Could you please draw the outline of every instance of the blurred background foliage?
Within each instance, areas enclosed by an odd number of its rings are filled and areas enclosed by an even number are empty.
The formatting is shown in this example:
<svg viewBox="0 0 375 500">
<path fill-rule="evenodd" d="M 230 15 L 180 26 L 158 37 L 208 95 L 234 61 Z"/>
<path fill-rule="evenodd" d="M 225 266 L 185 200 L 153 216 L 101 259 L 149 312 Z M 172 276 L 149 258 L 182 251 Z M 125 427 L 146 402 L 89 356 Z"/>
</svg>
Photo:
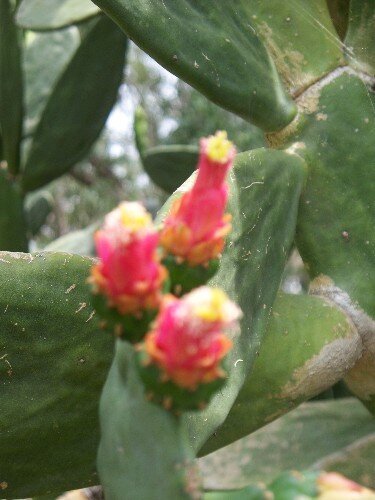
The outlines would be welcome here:
<svg viewBox="0 0 375 500">
<path fill-rule="evenodd" d="M 110 115 L 105 128 L 85 160 L 76 165 L 68 174 L 56 180 L 42 190 L 51 193 L 53 200 L 53 208 L 46 222 L 31 243 L 33 250 L 40 249 L 55 239 L 74 230 L 83 229 L 97 220 L 114 207 L 121 200 L 126 199 L 130 200 L 137 199 L 143 202 L 151 212 L 155 213 L 168 195 L 155 186 L 143 170 L 134 144 L 133 129 L 133 119 L 135 110 L 140 104 L 147 113 L 149 142 L 150 146 L 176 144 L 185 144 L 196 145 L 200 137 L 214 132 L 219 129 L 226 129 L 230 138 L 235 142 L 239 151 L 243 151 L 265 145 L 262 130 L 250 125 L 235 115 L 220 108 L 209 101 L 201 94 L 165 70 L 132 43 L 117 103 Z"/>
</svg>

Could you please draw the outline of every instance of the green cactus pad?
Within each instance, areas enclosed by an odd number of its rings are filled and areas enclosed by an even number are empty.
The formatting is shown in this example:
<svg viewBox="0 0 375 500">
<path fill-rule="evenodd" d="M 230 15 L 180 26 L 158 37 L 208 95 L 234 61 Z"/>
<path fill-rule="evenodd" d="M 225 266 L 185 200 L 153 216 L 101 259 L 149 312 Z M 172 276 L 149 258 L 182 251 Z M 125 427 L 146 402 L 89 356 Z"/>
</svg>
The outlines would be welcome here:
<svg viewBox="0 0 375 500">
<path fill-rule="evenodd" d="M 205 493 L 203 497 L 204 500 L 267 500 L 271 498 L 270 493 L 265 487 L 259 486 L 248 486 L 240 490 L 214 491 Z"/>
<path fill-rule="evenodd" d="M 338 70 L 337 77 L 313 88 L 303 98 L 300 104 L 305 113 L 301 117 L 299 128 L 288 140 L 300 146 L 299 153 L 305 157 L 309 169 L 308 180 L 301 202 L 297 230 L 297 244 L 304 262 L 308 265 L 312 277 L 321 274 L 328 276 L 371 316 L 375 317 L 375 246 L 373 226 L 375 218 L 375 176 L 375 94 L 371 89 L 371 82 L 362 81 L 346 69 Z"/>
<path fill-rule="evenodd" d="M 336 68 L 343 60 L 341 45 L 336 35 L 326 0 L 296 0 L 291 1 L 269 0 L 247 0 L 246 5 L 247 16 L 242 22 L 246 19 L 260 38 L 274 62 L 280 76 L 288 90 L 293 95 L 310 85 L 323 75 Z M 237 9 L 242 2 L 238 0 L 231 3 L 232 9 Z"/>
<path fill-rule="evenodd" d="M 375 478 L 373 473 L 375 460 L 375 423 L 373 426 L 373 432 L 363 436 L 358 439 L 355 439 L 346 446 L 337 451 L 322 458 L 313 464 L 314 469 L 329 471 L 338 471 L 345 476 L 353 479 L 365 487 L 375 488 Z M 358 423 L 354 426 L 357 430 Z"/>
<path fill-rule="evenodd" d="M 7 488 L 1 493 L 8 498 L 23 498 L 45 494 L 56 495 L 73 488 L 98 484 L 99 480 L 96 472 L 95 459 L 99 438 L 98 405 L 100 393 L 112 359 L 113 343 L 110 337 L 101 332 L 93 310 L 85 281 L 93 260 L 67 254 L 15 254 L 3 252 L 0 256 L 0 279 L 3 292 L 0 297 L 0 378 L 1 382 L 0 443 L 0 482 L 6 482 Z"/>
<path fill-rule="evenodd" d="M 200 469 L 206 489 L 222 489 L 241 488 L 248 484 L 255 484 L 261 481 L 267 483 L 274 480 L 282 471 L 289 469 L 301 471 L 308 469 L 313 470 L 323 470 L 326 462 L 327 470 L 334 470 L 334 465 L 329 466 L 327 461 L 340 456 L 342 461 L 337 460 L 337 471 L 344 474 L 348 473 L 350 478 L 369 487 L 375 487 L 374 476 L 371 472 L 365 477 L 369 469 L 368 459 L 374 451 L 374 420 L 360 402 L 353 398 L 305 403 L 287 415 L 246 437 L 222 449 L 199 460 Z M 355 455 L 355 443 L 362 441 L 370 445 L 361 451 L 358 447 L 358 456 Z M 347 460 L 343 459 L 350 450 Z"/>
<path fill-rule="evenodd" d="M 17 24 L 23 28 L 34 30 L 50 30 L 59 29 L 66 26 L 80 22 L 101 12 L 90 0 L 23 0 L 20 4 L 17 13 Z"/>
<path fill-rule="evenodd" d="M 134 130 L 136 143 L 143 166 L 148 175 L 154 183 L 168 193 L 172 193 L 187 180 L 197 167 L 199 150 L 196 146 L 181 145 L 149 147 L 148 128 L 147 115 L 142 107 L 138 107 L 135 114 L 134 121 Z"/>
<path fill-rule="evenodd" d="M 204 495 L 204 500 L 304 500 L 311 500 L 323 498 L 331 499 L 357 498 L 357 492 L 341 491 L 330 491 L 325 494 L 320 490 L 318 481 L 321 473 L 317 471 L 297 471 L 293 470 L 283 472 L 266 487 L 263 483 L 259 483 L 259 487 L 251 485 L 239 490 L 211 492 Z M 358 492 L 360 498 L 371 500 L 375 497 L 375 492 L 368 492 L 364 495 Z"/>
<path fill-rule="evenodd" d="M 93 224 L 84 229 L 71 232 L 56 239 L 46 246 L 43 250 L 50 252 L 66 252 L 79 255 L 88 256 L 96 256 L 94 237 L 95 232 L 100 228 L 101 221 Z"/>
<path fill-rule="evenodd" d="M 14 174 L 18 173 L 20 158 L 20 143 L 22 132 L 23 110 L 23 87 L 21 61 L 22 59 L 20 34 L 14 23 L 13 17 L 14 15 L 12 0 L 1 0 L 0 5 L 0 107 L 1 111 L 0 116 L 0 121 L 2 141 L 2 149 L 3 159 L 6 160 L 10 172 Z"/>
<path fill-rule="evenodd" d="M 342 378 L 345 373 L 345 367 L 350 367 L 361 355 L 361 340 L 352 325 L 342 312 L 324 300 L 316 297 L 288 295 L 279 293 L 275 302 L 265 338 L 261 346 L 259 355 L 223 425 L 217 430 L 200 451 L 201 456 L 227 445 L 269 423 L 295 407 L 326 389 Z"/>
<path fill-rule="evenodd" d="M 316 483 L 318 472 L 297 472 L 293 471 L 289 472 L 287 471 L 282 473 L 270 484 L 268 488 L 273 495 L 274 500 L 300 500 L 301 498 L 310 499 L 318 497 L 318 491 Z"/>
<path fill-rule="evenodd" d="M 218 274 L 209 284 L 220 287 L 242 308 L 244 315 L 241 325 L 241 334 L 235 337 L 233 350 L 228 356 L 229 375 L 227 384 L 212 400 L 207 409 L 195 415 L 188 415 L 186 419 L 193 444 L 198 449 L 224 420 L 237 395 L 240 388 L 250 370 L 261 341 L 265 327 L 280 281 L 284 267 L 294 236 L 298 204 L 306 173 L 304 163 L 298 156 L 282 152 L 263 149 L 250 151 L 236 156 L 234 167 L 229 176 L 230 193 L 228 211 L 232 216 L 233 231 L 229 234 Z M 191 188 L 192 177 L 167 202 L 158 217 L 159 223 L 166 216 L 172 201 L 182 195 L 184 190 Z"/>
<path fill-rule="evenodd" d="M 23 209 L 23 203 L 20 191 L 17 185 L 6 175 L 6 171 L 0 168 L 0 250 L 17 251 L 27 251 L 28 247 L 26 233 L 27 229 Z"/>
<path fill-rule="evenodd" d="M 163 265 L 167 268 L 169 277 L 170 285 L 173 294 L 179 296 L 189 292 L 195 288 L 204 285 L 215 275 L 219 268 L 220 263 L 219 259 L 213 259 L 205 266 L 203 265 L 191 266 L 186 262 L 178 263 L 174 256 L 169 256 L 163 259 Z"/>
<path fill-rule="evenodd" d="M 350 4 L 349 21 L 349 27 L 345 42 L 347 49 L 347 59 L 349 64 L 360 70 L 370 74 L 375 75 L 375 55 L 374 51 L 375 43 L 375 5 L 373 0 L 351 0 Z"/>
<path fill-rule="evenodd" d="M 214 102 L 267 130 L 278 130 L 287 125 L 295 116 L 295 107 L 284 91 L 272 60 L 257 34 L 257 30 L 253 26 L 254 2 L 242 2 L 238 0 L 218 3 L 212 0 L 167 0 L 151 2 L 144 0 L 95 0 L 95 3 L 114 19 L 135 42 L 166 68 L 196 88 Z M 271 5 L 269 13 L 276 15 L 277 10 Z"/>
<path fill-rule="evenodd" d="M 145 170 L 155 184 L 163 189 L 168 193 L 173 193 L 194 171 L 197 167 L 198 157 L 198 149 L 194 146 L 159 146 L 145 151 L 142 157 L 143 166 Z"/>
<path fill-rule="evenodd" d="M 79 29 L 73 26 L 66 29 L 47 33 L 26 32 L 24 42 L 23 64 L 25 91 L 25 103 L 24 134 L 29 135 L 35 130 L 50 95 L 53 90 L 56 83 L 70 61 L 78 47 L 80 42 Z"/>
<path fill-rule="evenodd" d="M 180 421 L 171 413 L 147 400 L 135 365 L 133 349 L 125 342 L 118 341 L 116 345 L 116 355 L 104 388 L 100 404 L 101 440 L 98 455 L 98 468 L 106 499 L 111 500 L 135 499 L 166 500 L 185 499 L 192 498 L 196 485 L 196 478 L 191 464 L 192 453 Z"/>
<path fill-rule="evenodd" d="M 50 96 L 34 135 L 30 151 L 27 158 L 22 183 L 26 191 L 35 189 L 63 174 L 73 165 L 85 156 L 98 136 L 116 99 L 118 88 L 122 80 L 127 41 L 121 31 L 107 17 L 101 17 L 85 37 L 75 55 L 59 79 Z"/>
</svg>

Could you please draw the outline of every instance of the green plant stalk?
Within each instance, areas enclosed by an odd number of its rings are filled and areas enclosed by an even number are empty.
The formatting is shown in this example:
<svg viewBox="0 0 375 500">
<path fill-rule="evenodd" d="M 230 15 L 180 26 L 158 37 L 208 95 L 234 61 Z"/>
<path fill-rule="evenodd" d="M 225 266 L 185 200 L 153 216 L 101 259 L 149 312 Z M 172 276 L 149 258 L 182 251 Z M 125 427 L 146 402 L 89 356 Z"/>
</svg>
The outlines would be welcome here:
<svg viewBox="0 0 375 500">
<path fill-rule="evenodd" d="M 23 197 L 21 192 L 17 183 L 10 178 L 7 171 L 0 168 L 0 250 L 19 251 L 28 251 L 27 228 L 23 205 Z"/>
<path fill-rule="evenodd" d="M 195 467 L 192 462 L 193 456 L 181 418 L 177 417 L 160 406 L 148 401 L 136 367 L 133 348 L 126 342 L 117 340 L 115 357 L 102 394 L 100 406 L 101 438 L 98 454 L 98 469 L 106 498 L 110 500 L 119 500 L 141 498 L 153 500 L 191 499 L 199 490 L 197 482 Z"/>
<path fill-rule="evenodd" d="M 22 55 L 21 48 L 21 34 L 17 29 L 13 21 L 14 12 L 11 0 L 2 0 L 0 3 L 0 119 L 2 140 L 3 158 L 7 162 L 7 167 L 12 176 L 16 176 L 19 170 L 20 164 L 20 144 L 22 133 L 23 109 L 23 80 L 21 64 Z"/>
</svg>

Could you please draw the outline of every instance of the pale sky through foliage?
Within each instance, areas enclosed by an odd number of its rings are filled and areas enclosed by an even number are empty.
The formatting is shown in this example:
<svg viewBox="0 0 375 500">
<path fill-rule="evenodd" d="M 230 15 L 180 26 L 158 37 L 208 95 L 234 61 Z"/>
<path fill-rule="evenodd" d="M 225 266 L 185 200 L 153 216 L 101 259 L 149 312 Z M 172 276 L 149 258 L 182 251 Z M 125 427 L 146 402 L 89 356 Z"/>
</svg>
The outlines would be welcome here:
<svg viewBox="0 0 375 500">
<path fill-rule="evenodd" d="M 117 157 L 125 153 L 133 157 L 138 156 L 134 146 L 133 129 L 133 122 L 135 110 L 139 102 L 136 96 L 129 89 L 126 79 L 120 89 L 119 96 L 119 101 L 112 111 L 108 119 L 106 126 L 110 134 L 112 141 L 110 148 L 110 155 Z M 163 98 L 172 100 L 176 98 L 177 94 L 176 89 L 177 78 L 158 64 L 158 63 L 146 54 L 136 50 L 134 44 L 131 44 L 129 51 L 129 58 L 130 64 L 135 57 L 142 57 L 146 66 L 160 74 L 162 81 L 161 90 Z M 178 124 L 173 120 L 168 118 L 161 120 L 159 132 L 162 137 L 166 137 Z"/>
</svg>

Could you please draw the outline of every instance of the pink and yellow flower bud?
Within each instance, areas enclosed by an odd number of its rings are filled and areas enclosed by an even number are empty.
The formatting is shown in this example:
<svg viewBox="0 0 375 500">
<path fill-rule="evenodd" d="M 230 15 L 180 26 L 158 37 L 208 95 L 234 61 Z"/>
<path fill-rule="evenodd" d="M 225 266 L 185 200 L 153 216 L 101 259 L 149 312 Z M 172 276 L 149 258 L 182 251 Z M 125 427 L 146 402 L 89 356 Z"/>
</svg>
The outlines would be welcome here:
<svg viewBox="0 0 375 500">
<path fill-rule="evenodd" d="M 375 492 L 368 489 L 336 472 L 324 472 L 317 478 L 317 484 L 319 491 L 318 500 L 366 500 L 375 499 Z"/>
<path fill-rule="evenodd" d="M 201 384 L 205 384 L 224 377 L 225 373 L 221 367 L 221 362 L 232 346 L 232 342 L 224 333 L 227 328 L 236 326 L 237 322 L 241 315 L 240 309 L 232 302 L 228 298 L 222 290 L 205 287 L 201 287 L 179 299 L 169 296 L 165 301 L 153 329 L 145 338 L 144 349 L 147 355 L 147 363 L 157 365 L 162 375 L 162 380 L 172 382 L 182 388 L 193 391 Z"/>
<path fill-rule="evenodd" d="M 96 233 L 95 238 L 97 252 L 100 262 L 92 267 L 90 281 L 94 287 L 94 292 L 107 296 L 108 306 L 116 308 L 120 314 L 139 314 L 142 310 L 157 309 L 161 300 L 161 287 L 166 277 L 166 271 L 159 261 L 157 250 L 158 241 L 159 237 L 152 224 L 151 217 L 141 204 L 134 202 L 124 202 L 116 209 L 106 216 L 103 228 Z"/>
<path fill-rule="evenodd" d="M 202 139 L 200 145 L 200 154 L 197 177 L 193 188 L 174 203 L 161 232 L 161 243 L 167 254 L 171 254 L 180 259 L 185 260 L 192 266 L 204 264 L 217 257 L 222 252 L 225 241 L 225 237 L 231 229 L 230 222 L 230 216 L 224 214 L 228 196 L 228 189 L 226 178 L 228 171 L 232 165 L 235 154 L 235 147 L 227 138 L 226 132 L 218 132 L 213 136 Z"/>
</svg>

